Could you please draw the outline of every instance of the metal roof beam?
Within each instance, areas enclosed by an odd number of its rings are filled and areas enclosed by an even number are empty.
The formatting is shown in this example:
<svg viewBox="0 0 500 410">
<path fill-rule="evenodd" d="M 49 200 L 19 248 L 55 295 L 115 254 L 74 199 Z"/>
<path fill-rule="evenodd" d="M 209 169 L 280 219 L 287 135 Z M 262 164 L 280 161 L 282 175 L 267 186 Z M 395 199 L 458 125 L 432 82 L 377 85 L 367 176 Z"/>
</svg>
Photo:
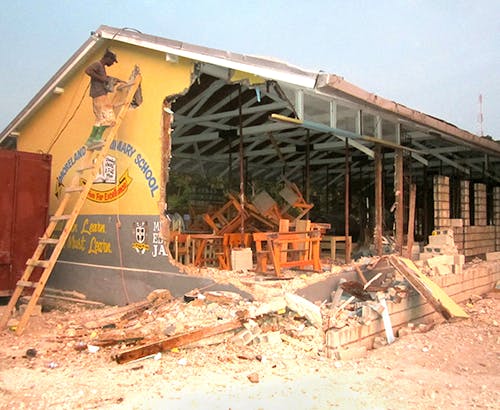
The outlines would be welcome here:
<svg viewBox="0 0 500 410">
<path fill-rule="evenodd" d="M 175 121 L 180 125 L 198 124 L 207 121 L 213 121 L 228 118 L 232 118 L 239 115 L 239 109 L 228 111 L 212 114 L 207 115 L 203 115 L 196 117 L 192 117 L 181 115 L 176 114 Z M 245 115 L 257 113 L 261 113 L 267 111 L 271 111 L 279 109 L 288 108 L 287 104 L 283 102 L 273 102 L 275 103 L 264 104 L 256 106 L 249 107 L 242 110 L 242 114 Z"/>
<path fill-rule="evenodd" d="M 427 148 L 427 147 L 420 143 L 415 141 L 411 141 L 412 145 L 413 145 L 418 148 L 422 151 L 429 155 L 433 156 L 439 159 L 443 162 L 459 170 L 467 175 L 470 175 L 470 170 L 462 166 L 455 161 L 452 160 L 440 154 L 434 153 L 434 151 Z"/>
</svg>

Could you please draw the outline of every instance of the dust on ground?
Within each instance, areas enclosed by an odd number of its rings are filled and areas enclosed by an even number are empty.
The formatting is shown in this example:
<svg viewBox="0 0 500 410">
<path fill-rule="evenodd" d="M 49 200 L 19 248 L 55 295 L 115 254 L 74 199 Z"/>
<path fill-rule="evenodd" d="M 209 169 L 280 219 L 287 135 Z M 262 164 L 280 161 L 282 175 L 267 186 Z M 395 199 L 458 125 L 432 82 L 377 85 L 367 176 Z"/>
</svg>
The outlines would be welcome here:
<svg viewBox="0 0 500 410">
<path fill-rule="evenodd" d="M 498 408 L 500 401 L 500 338 L 498 292 L 473 298 L 462 307 L 470 314 L 470 319 L 439 323 L 426 333 L 412 332 L 397 339 L 393 344 L 369 351 L 365 357 L 349 360 L 334 360 L 326 357 L 321 332 L 296 316 L 283 314 L 278 318 L 271 316 L 260 326 L 265 330 L 292 334 L 295 344 L 278 339 L 245 346 L 232 343 L 228 334 L 205 341 L 212 343 L 171 350 L 156 356 L 123 364 L 117 364 L 113 357 L 129 347 L 123 343 L 95 348 L 92 343 L 104 334 L 119 338 L 123 329 L 104 329 L 91 325 L 104 317 L 113 317 L 118 308 L 108 307 L 100 309 L 71 305 L 32 317 L 24 334 L 20 337 L 8 329 L 0 333 L 0 407 L 7 409 L 261 409 L 441 409 Z M 196 300 L 188 302 L 173 299 L 141 311 L 139 316 L 127 318 L 126 335 L 136 334 L 146 338 L 153 333 L 176 333 L 233 317 L 235 310 L 234 300 L 229 304 Z"/>
</svg>

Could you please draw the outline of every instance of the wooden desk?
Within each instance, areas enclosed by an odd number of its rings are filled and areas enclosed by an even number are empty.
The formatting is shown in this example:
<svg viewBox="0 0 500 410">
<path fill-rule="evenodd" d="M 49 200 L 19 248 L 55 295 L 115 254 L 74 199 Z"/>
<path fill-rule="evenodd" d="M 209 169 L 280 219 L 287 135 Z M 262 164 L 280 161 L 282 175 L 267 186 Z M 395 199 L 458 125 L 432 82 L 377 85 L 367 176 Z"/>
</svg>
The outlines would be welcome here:
<svg viewBox="0 0 500 410">
<path fill-rule="evenodd" d="M 336 254 L 337 242 L 343 242 L 348 243 L 351 245 L 350 247 L 352 250 L 352 237 L 350 236 L 323 236 L 322 241 L 323 242 L 324 242 L 328 241 L 330 246 L 330 256 L 333 262 L 336 258 Z M 350 256 L 346 255 L 345 261 L 348 262 L 346 261 L 350 260 Z M 347 237 L 347 242 L 346 240 Z"/>
<path fill-rule="evenodd" d="M 217 249 L 222 248 L 223 235 L 215 235 L 206 233 L 208 234 L 190 234 L 193 245 L 193 251 L 194 257 L 193 264 L 196 266 L 206 266 L 206 262 L 211 262 L 215 264 L 217 261 L 216 253 Z"/>
<path fill-rule="evenodd" d="M 267 272 L 268 266 L 268 259 L 270 259 L 275 271 L 276 276 L 281 277 L 281 268 L 292 267 L 297 267 L 302 268 L 311 265 L 314 271 L 321 271 L 320 252 L 320 247 L 321 233 L 318 231 L 308 231 L 306 232 L 264 232 L 254 233 L 253 236 L 255 242 L 257 259 L 257 271 L 262 272 Z"/>
</svg>

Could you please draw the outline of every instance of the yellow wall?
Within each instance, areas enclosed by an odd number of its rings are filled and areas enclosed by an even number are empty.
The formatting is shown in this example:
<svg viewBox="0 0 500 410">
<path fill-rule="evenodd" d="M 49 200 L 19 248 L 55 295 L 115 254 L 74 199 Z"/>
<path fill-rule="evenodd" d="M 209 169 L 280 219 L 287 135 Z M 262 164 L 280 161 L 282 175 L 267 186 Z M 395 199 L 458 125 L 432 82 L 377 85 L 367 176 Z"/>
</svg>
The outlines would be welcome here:
<svg viewBox="0 0 500 410">
<path fill-rule="evenodd" d="M 116 183 L 95 183 L 91 192 L 92 200 L 86 202 L 82 214 L 113 214 L 146 215 L 158 214 L 158 204 L 160 191 L 162 102 L 167 95 L 184 92 L 190 85 L 194 62 L 180 58 L 178 63 L 166 62 L 164 53 L 120 43 L 112 43 L 111 48 L 117 55 L 119 63 L 107 68 L 107 74 L 127 81 L 135 65 L 139 66 L 142 77 L 143 104 L 135 110 L 129 111 L 119 130 L 114 144 L 108 154 L 116 160 Z M 59 86 L 64 88 L 64 93 L 60 95 L 52 95 L 43 105 L 25 124 L 20 130 L 17 149 L 30 152 L 45 152 L 53 155 L 51 183 L 51 196 L 50 213 L 54 212 L 58 204 L 56 194 L 61 184 L 68 186 L 85 151 L 84 144 L 92 129 L 94 118 L 92 111 L 92 101 L 88 94 L 89 77 L 84 74 L 84 70 L 87 65 L 101 57 L 106 46 L 103 46 L 99 51 L 89 56 L 76 73 Z M 121 196 L 115 195 L 121 190 Z"/>
</svg>

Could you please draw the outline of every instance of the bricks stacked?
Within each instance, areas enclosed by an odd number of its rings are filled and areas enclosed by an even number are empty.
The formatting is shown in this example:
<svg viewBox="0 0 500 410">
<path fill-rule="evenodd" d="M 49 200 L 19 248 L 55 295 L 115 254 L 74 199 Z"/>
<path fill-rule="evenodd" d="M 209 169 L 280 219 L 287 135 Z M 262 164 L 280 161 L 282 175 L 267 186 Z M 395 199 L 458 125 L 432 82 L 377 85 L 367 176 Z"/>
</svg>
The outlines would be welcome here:
<svg viewBox="0 0 500 410">
<path fill-rule="evenodd" d="M 474 184 L 474 206 L 475 204 L 474 211 L 474 224 L 477 226 L 487 226 L 487 207 L 486 188 L 486 184 Z"/>
<path fill-rule="evenodd" d="M 450 224 L 450 203 L 449 199 L 450 195 L 449 178 L 445 176 L 435 175 L 433 183 L 434 209 L 434 226 L 437 228 L 448 227 Z"/>
</svg>

